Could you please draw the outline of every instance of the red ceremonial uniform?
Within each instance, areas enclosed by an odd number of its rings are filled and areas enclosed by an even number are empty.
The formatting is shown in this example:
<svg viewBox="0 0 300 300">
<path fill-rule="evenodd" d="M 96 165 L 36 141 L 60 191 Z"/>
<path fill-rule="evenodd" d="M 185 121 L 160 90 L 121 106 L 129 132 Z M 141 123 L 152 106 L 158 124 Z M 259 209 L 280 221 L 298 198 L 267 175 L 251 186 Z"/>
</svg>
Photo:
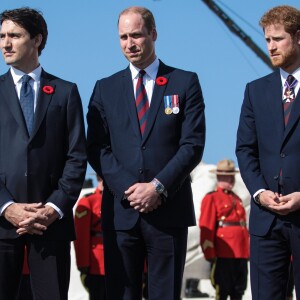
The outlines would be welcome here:
<svg viewBox="0 0 300 300">
<path fill-rule="evenodd" d="M 98 275 L 105 275 L 104 266 L 104 257 L 103 240 L 101 222 L 101 212 L 102 194 L 100 190 L 96 189 L 94 193 L 87 195 L 79 200 L 75 212 L 75 226 L 77 238 L 74 242 L 77 266 L 79 268 L 89 268 L 89 274 Z"/>
<path fill-rule="evenodd" d="M 218 187 L 216 191 L 209 193 L 203 198 L 201 206 L 201 212 L 199 221 L 200 231 L 200 242 L 205 258 L 209 260 L 217 257 L 226 258 L 249 258 L 249 236 L 246 224 L 246 214 L 241 199 L 235 194 L 232 191 L 224 190 Z"/>
</svg>

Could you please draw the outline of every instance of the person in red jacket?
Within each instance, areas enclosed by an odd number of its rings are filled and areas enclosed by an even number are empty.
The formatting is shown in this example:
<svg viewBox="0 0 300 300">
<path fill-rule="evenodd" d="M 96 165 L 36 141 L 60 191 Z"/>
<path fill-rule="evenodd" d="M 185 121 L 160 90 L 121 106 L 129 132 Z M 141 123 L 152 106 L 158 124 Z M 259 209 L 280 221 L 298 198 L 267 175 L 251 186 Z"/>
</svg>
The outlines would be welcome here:
<svg viewBox="0 0 300 300">
<path fill-rule="evenodd" d="M 219 162 L 216 170 L 211 171 L 217 175 L 217 186 L 216 190 L 207 194 L 202 200 L 200 217 L 199 221 L 200 231 L 200 244 L 206 260 L 212 262 L 212 272 L 211 277 L 212 283 L 216 290 L 216 299 L 225 300 L 229 295 L 231 300 L 241 300 L 247 285 L 247 278 L 248 272 L 247 263 L 249 256 L 249 234 L 246 225 L 246 213 L 241 199 L 232 191 L 235 181 L 235 175 L 238 171 L 235 170 L 233 161 L 226 159 Z"/>
<path fill-rule="evenodd" d="M 97 177 L 98 185 L 94 192 L 85 196 L 79 200 L 75 212 L 75 226 L 77 238 L 74 242 L 77 267 L 81 274 L 81 279 L 84 286 L 87 290 L 89 294 L 90 300 L 106 300 L 105 279 L 103 241 L 101 222 L 101 209 L 103 185 L 102 180 L 98 175 Z"/>
</svg>

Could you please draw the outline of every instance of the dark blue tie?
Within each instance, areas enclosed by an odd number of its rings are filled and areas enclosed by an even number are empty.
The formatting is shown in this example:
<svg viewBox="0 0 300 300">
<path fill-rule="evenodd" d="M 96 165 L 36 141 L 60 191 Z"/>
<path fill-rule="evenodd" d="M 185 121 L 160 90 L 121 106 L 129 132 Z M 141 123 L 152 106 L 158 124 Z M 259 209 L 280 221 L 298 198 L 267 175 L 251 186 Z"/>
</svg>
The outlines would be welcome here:
<svg viewBox="0 0 300 300">
<path fill-rule="evenodd" d="M 22 78 L 22 84 L 20 94 L 20 102 L 23 113 L 26 123 L 29 135 L 31 135 L 33 125 L 34 109 L 34 97 L 33 90 L 29 82 L 32 78 L 28 75 L 24 75 Z"/>
</svg>

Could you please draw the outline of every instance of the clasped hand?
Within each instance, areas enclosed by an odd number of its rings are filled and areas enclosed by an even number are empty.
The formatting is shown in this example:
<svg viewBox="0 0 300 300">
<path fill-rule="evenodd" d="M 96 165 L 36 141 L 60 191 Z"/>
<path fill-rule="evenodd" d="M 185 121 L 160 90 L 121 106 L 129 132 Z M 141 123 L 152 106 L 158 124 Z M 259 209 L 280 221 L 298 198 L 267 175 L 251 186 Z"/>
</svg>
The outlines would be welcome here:
<svg viewBox="0 0 300 300">
<path fill-rule="evenodd" d="M 262 192 L 260 198 L 261 205 L 274 212 L 281 215 L 286 215 L 292 212 L 300 209 L 300 192 L 295 192 L 284 196 L 277 193 L 275 193 L 269 190 L 265 190 L 267 191 Z"/>
<path fill-rule="evenodd" d="M 157 207 L 161 205 L 161 197 L 155 190 L 155 186 L 151 183 L 136 183 L 130 187 L 125 191 L 125 195 L 131 206 L 136 210 L 137 210 L 142 213 L 147 213 L 157 209 Z"/>
<path fill-rule="evenodd" d="M 55 221 L 60 215 L 50 206 L 39 203 L 13 203 L 6 208 L 3 215 L 7 220 L 17 228 L 16 232 L 20 235 L 27 234 L 25 233 L 32 234 L 42 235 L 49 225 Z"/>
</svg>

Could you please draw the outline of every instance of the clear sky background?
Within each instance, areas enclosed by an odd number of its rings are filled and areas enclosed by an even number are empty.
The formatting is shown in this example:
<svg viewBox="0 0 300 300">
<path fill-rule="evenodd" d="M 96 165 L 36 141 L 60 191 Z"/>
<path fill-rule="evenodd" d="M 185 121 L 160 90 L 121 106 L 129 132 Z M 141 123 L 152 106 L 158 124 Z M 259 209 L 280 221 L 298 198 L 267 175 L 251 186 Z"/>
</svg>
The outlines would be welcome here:
<svg viewBox="0 0 300 300">
<path fill-rule="evenodd" d="M 155 16 L 158 34 L 156 45 L 157 56 L 168 65 L 196 72 L 199 77 L 203 92 L 206 106 L 207 134 L 206 144 L 203 159 L 203 163 L 216 164 L 220 159 L 231 158 L 236 162 L 235 151 L 236 133 L 243 96 L 246 83 L 271 72 L 270 68 L 247 47 L 239 38 L 232 34 L 216 15 L 210 10 L 202 0 L 142 0 L 138 1 L 130 0 L 89 0 L 85 1 L 75 0 L 0 0 L 0 11 L 24 6 L 28 6 L 42 11 L 48 25 L 49 37 L 40 59 L 43 68 L 48 72 L 70 81 L 77 82 L 82 99 L 84 112 L 86 116 L 89 99 L 96 81 L 127 67 L 128 63 L 120 50 L 117 26 L 118 15 L 124 8 L 134 5 L 144 6 L 150 9 Z M 267 51 L 262 31 L 258 24 L 260 17 L 269 9 L 278 5 L 287 4 L 300 8 L 300 0 L 288 0 L 283 2 L 276 0 L 252 0 L 248 1 L 234 0 L 215 1 L 262 50 Z M 8 68 L 1 58 L 0 65 L 0 74 L 6 72 Z M 86 177 L 91 177 L 90 167 Z"/>
</svg>

